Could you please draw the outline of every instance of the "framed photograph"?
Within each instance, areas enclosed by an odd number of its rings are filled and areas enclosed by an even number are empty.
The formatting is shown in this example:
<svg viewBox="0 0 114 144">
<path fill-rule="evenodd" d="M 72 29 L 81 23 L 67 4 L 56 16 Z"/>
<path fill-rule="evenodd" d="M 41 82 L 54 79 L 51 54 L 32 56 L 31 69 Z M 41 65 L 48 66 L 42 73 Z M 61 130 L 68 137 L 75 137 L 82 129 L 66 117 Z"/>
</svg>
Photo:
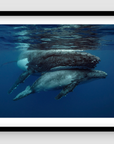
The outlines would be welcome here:
<svg viewBox="0 0 114 144">
<path fill-rule="evenodd" d="M 99 11 L 94 12 L 90 11 L 86 12 L 82 11 L 57 11 L 59 12 L 51 11 L 41 11 L 37 12 L 33 11 L 7 12 L 0 12 L 0 88 L 0 125 L 1 131 L 21 131 L 24 127 L 24 131 L 114 131 L 114 75 L 113 77 L 114 69 L 113 63 L 114 61 L 114 12 L 108 11 L 107 12 Z"/>
</svg>

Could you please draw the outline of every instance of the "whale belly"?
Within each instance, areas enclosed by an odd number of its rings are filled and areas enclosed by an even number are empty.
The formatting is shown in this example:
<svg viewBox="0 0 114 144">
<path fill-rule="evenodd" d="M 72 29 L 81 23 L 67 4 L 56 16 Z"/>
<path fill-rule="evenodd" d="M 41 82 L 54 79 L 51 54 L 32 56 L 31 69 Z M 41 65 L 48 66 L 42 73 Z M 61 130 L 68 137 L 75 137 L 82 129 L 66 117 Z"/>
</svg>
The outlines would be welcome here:
<svg viewBox="0 0 114 144">
<path fill-rule="evenodd" d="M 36 92 L 40 91 L 55 90 L 60 89 L 67 85 L 71 83 L 73 79 L 73 76 L 69 74 L 68 70 L 64 71 L 62 70 L 60 71 L 48 72 L 40 77 L 38 81 L 37 80 L 37 84 L 36 82 L 34 86 L 35 91 L 38 91 Z"/>
</svg>

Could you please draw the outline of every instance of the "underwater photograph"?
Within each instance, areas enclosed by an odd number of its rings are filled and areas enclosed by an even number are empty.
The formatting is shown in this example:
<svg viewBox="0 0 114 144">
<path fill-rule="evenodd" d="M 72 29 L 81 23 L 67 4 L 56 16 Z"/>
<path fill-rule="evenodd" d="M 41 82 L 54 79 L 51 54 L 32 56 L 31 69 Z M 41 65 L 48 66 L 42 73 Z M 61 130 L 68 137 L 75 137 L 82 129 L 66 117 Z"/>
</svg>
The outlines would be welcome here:
<svg viewBox="0 0 114 144">
<path fill-rule="evenodd" d="M 114 118 L 114 24 L 0 24 L 0 118 Z"/>
</svg>

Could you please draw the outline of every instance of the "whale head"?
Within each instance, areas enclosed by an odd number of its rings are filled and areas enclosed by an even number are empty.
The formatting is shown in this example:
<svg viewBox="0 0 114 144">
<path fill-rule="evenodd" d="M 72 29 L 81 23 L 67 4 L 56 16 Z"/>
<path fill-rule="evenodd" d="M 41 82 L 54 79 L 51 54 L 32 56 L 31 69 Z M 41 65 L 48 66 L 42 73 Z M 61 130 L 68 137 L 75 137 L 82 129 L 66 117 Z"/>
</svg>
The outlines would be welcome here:
<svg viewBox="0 0 114 144">
<path fill-rule="evenodd" d="M 89 77 L 92 78 L 106 78 L 107 74 L 106 72 L 97 70 L 93 70 L 93 71 L 89 73 Z"/>
</svg>

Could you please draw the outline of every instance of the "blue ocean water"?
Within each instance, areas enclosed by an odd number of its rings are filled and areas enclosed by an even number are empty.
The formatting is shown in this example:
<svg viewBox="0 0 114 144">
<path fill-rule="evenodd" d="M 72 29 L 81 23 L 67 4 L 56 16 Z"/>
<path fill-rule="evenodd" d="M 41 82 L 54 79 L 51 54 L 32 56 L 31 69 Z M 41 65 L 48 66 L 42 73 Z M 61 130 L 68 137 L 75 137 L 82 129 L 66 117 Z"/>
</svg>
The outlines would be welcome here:
<svg viewBox="0 0 114 144">
<path fill-rule="evenodd" d="M 114 25 L 0 25 L 0 88 L 0 117 L 100 117 L 114 117 Z M 19 93 L 24 90 L 26 86 L 30 85 L 39 77 L 31 75 L 24 83 L 20 85 L 10 94 L 8 94 L 8 91 L 23 71 L 17 67 L 17 63 L 12 61 L 17 61 L 18 57 L 22 51 L 26 51 L 29 49 L 39 49 L 43 50 L 54 49 L 74 49 L 83 50 L 99 57 L 101 60 L 95 69 L 104 71 L 109 75 L 104 79 L 99 79 L 82 85 L 78 85 L 73 92 L 69 93 L 66 97 L 64 97 L 59 100 L 55 100 L 55 96 L 57 96 L 60 91 L 43 91 L 39 93 L 32 94 L 28 96 L 17 101 L 13 101 L 13 98 Z"/>
</svg>

